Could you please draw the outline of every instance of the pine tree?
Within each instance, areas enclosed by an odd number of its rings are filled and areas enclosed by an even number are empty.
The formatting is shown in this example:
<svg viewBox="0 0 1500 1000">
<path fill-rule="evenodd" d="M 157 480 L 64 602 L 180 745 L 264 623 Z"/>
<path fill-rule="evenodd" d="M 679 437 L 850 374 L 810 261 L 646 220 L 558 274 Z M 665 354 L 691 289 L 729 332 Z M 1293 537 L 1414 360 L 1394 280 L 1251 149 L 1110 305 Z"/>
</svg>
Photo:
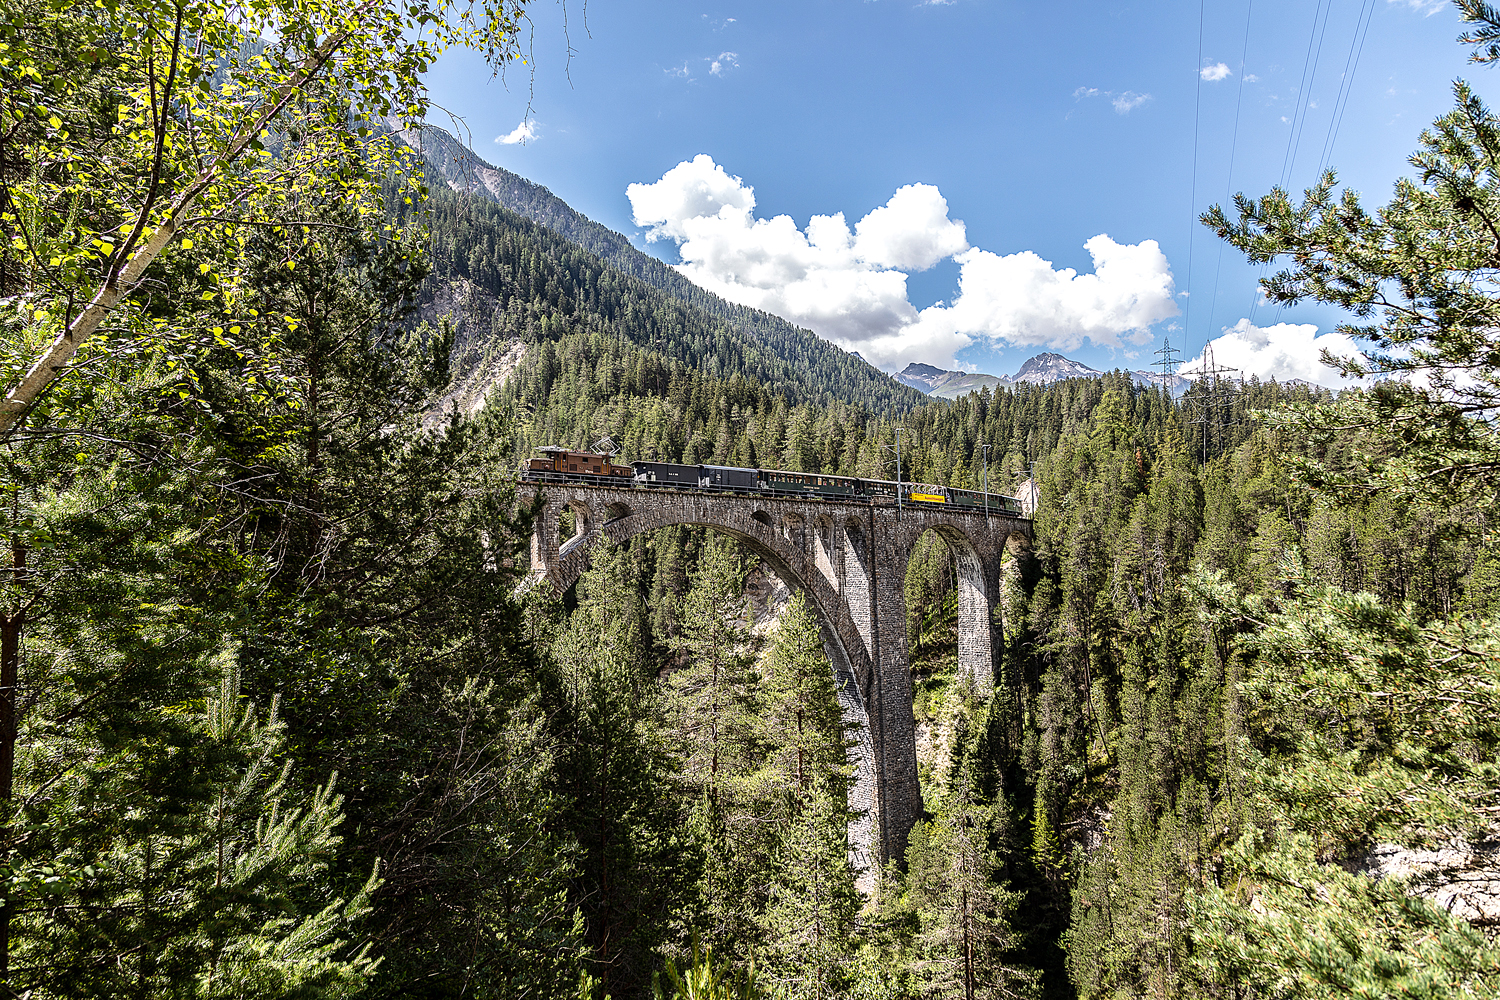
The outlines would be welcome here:
<svg viewBox="0 0 1500 1000">
<path fill-rule="evenodd" d="M 912 863 L 908 886 L 921 918 L 921 944 L 932 961 L 925 974 L 928 995 L 941 997 L 984 998 L 1023 996 L 1036 984 L 1036 973 L 1007 963 L 1005 954 L 1015 943 L 1009 920 L 1019 897 L 999 881 L 999 862 L 991 842 L 997 836 L 995 811 L 977 799 L 972 762 L 957 761 L 938 820 L 926 826 L 921 856 Z"/>
<path fill-rule="evenodd" d="M 1366 580 L 1320 578 L 1354 554 L 1335 551 L 1309 567 L 1294 550 L 1265 594 L 1242 595 L 1219 574 L 1195 578 L 1195 596 L 1225 659 L 1242 657 L 1238 719 L 1227 751 L 1257 809 L 1224 852 L 1225 873 L 1197 891 L 1195 942 L 1200 976 L 1243 990 L 1293 992 L 1301 996 L 1493 994 L 1500 979 L 1500 954 L 1466 921 L 1421 897 L 1420 886 L 1351 872 L 1364 849 L 1380 840 L 1417 845 L 1461 841 L 1489 824 L 1478 803 L 1492 800 L 1497 685 L 1494 623 L 1451 616 L 1425 617 L 1415 605 L 1352 590 Z M 1297 207 L 1279 188 L 1260 200 L 1237 199 L 1238 223 L 1216 207 L 1204 220 L 1258 263 L 1288 257 L 1291 265 L 1265 282 L 1268 295 L 1286 303 L 1310 297 L 1349 309 L 1362 322 L 1342 328 L 1367 346 L 1364 356 L 1332 360 L 1345 374 L 1401 374 L 1325 405 L 1293 407 L 1276 422 L 1302 442 L 1292 472 L 1319 500 L 1329 542 L 1384 535 L 1394 516 L 1374 490 L 1393 493 L 1399 516 L 1436 515 L 1453 506 L 1493 510 L 1497 442 L 1491 414 L 1500 380 L 1491 340 L 1500 299 L 1482 278 L 1494 253 L 1492 220 L 1500 183 L 1490 151 L 1500 139 L 1500 122 L 1462 81 L 1454 86 L 1457 107 L 1422 135 L 1422 148 L 1410 159 L 1421 177 L 1399 182 L 1392 203 L 1368 214 L 1353 191 L 1336 198 L 1331 170 Z M 1500 11 L 1478 0 L 1461 0 L 1477 62 L 1500 59 Z"/>
<path fill-rule="evenodd" d="M 767 967 L 788 996 L 818 1000 L 840 995 L 847 986 L 847 958 L 853 949 L 852 935 L 860 901 L 850 863 L 847 836 L 847 810 L 837 789 L 824 784 L 798 796 L 790 822 L 781 839 L 776 865 L 772 874 L 767 908 L 762 919 L 767 939 Z"/>
<path fill-rule="evenodd" d="M 763 894 L 755 876 L 766 867 L 774 842 L 770 829 L 755 818 L 765 803 L 756 778 L 765 750 L 756 716 L 756 681 L 751 637 L 745 620 L 749 610 L 743 594 L 744 570 L 736 545 L 715 535 L 706 541 L 692 585 L 680 606 L 681 633 L 670 644 L 682 663 L 670 676 L 667 711 L 672 740 L 683 763 L 683 779 L 698 812 L 697 828 L 712 834 L 704 849 L 717 852 L 707 860 L 701 894 L 712 923 L 706 928 L 713 939 L 746 943 Z"/>
<path fill-rule="evenodd" d="M 681 635 L 671 643 L 674 651 L 687 662 L 671 676 L 676 724 L 683 743 L 687 777 L 716 803 L 728 796 L 756 753 L 753 718 L 753 661 L 747 624 L 748 606 L 743 594 L 744 571 L 735 544 L 714 536 L 707 541 L 692 584 L 680 607 Z"/>
<path fill-rule="evenodd" d="M 841 798 L 847 777 L 845 729 L 830 664 L 823 642 L 819 624 L 805 594 L 798 592 L 785 607 L 762 660 L 764 677 L 760 697 L 763 707 L 759 715 L 766 728 L 765 742 L 775 749 L 773 760 L 781 775 L 778 783 L 796 795 L 807 795 L 814 787 L 827 789 Z"/>
<path fill-rule="evenodd" d="M 12 868 L 8 890 L 26 900 L 19 909 L 12 984 L 27 995 L 41 997 L 102 996 L 346 996 L 361 993 L 376 969 L 360 925 L 380 880 L 371 872 L 350 898 L 339 897 L 328 864 L 339 847 L 342 813 L 331 783 L 304 795 L 291 783 L 284 728 L 273 711 L 265 720 L 239 695 L 232 649 L 215 657 L 224 680 L 193 708 L 173 711 L 181 737 L 107 748 L 95 746 L 51 783 L 45 796 L 52 819 L 32 835 L 46 855 Z M 56 736 L 33 747 L 30 756 L 38 762 L 59 751 L 79 753 L 90 741 Z M 111 813 L 123 800 L 146 806 L 154 795 L 171 795 L 172 810 L 165 815 L 138 807 L 134 818 Z"/>
<path fill-rule="evenodd" d="M 636 606 L 639 599 L 623 553 L 605 550 L 583 578 L 581 603 L 552 646 L 558 669 L 552 725 L 562 743 L 558 771 L 565 800 L 561 817 L 577 842 L 579 854 L 569 900 L 581 913 L 588 952 L 587 971 L 597 979 L 599 995 L 642 991 L 649 984 L 654 952 L 691 917 L 691 888 L 699 875 L 699 848 L 687 837 L 673 799 L 675 764 L 652 729 L 659 709 L 650 661 L 640 659 L 642 619 Z"/>
</svg>

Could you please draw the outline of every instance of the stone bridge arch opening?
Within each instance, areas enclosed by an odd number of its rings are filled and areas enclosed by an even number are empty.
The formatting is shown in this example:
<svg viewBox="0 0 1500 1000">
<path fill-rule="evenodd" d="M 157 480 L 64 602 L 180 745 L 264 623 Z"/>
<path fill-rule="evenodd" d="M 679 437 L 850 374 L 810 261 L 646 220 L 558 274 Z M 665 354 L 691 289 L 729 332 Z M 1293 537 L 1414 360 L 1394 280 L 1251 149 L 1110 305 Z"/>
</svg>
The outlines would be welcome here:
<svg viewBox="0 0 1500 1000">
<path fill-rule="evenodd" d="M 962 528 L 950 523 L 936 523 L 918 530 L 911 545 L 903 587 L 907 607 L 908 635 L 914 657 L 922 656 L 924 638 L 930 638 L 932 604 L 941 605 L 952 594 L 954 616 L 952 646 L 955 659 L 955 680 L 973 684 L 975 691 L 987 696 L 993 689 L 997 662 L 997 640 L 994 612 L 998 602 L 998 579 L 991 579 L 998 567 L 991 567 Z M 932 580 L 936 562 L 942 566 L 940 580 Z M 913 602 L 933 602 L 925 608 L 912 607 Z"/>
<path fill-rule="evenodd" d="M 833 677 L 841 714 L 850 736 L 847 757 L 854 776 L 848 794 L 851 817 L 848 828 L 849 858 L 862 891 L 873 892 L 884 850 L 876 835 L 877 773 L 870 718 L 857 666 L 839 629 L 839 617 L 828 598 L 838 592 L 822 577 L 810 582 L 792 566 L 784 549 L 803 546 L 808 532 L 803 516 L 757 509 L 737 529 L 713 517 L 663 519 L 640 515 L 631 504 L 619 500 L 601 504 L 596 512 L 581 509 L 577 500 L 561 499 L 547 504 L 533 541 L 533 576 L 545 576 L 559 593 L 569 596 L 591 560 L 587 557 L 594 544 L 626 544 L 646 538 L 667 526 L 699 527 L 737 541 L 762 561 L 792 594 L 803 593 L 816 618 Z M 550 535 L 558 541 L 550 552 L 535 540 Z M 574 513 L 572 535 L 564 529 L 569 511 Z M 548 529 L 545 522 L 549 513 L 560 527 Z"/>
<path fill-rule="evenodd" d="M 834 543 L 835 529 L 833 518 L 825 513 L 815 518 L 811 529 L 814 549 L 814 567 L 830 585 L 836 587 L 838 583 L 838 571 L 834 562 L 837 550 Z"/>
<path fill-rule="evenodd" d="M 560 551 L 566 551 L 588 535 L 593 526 L 592 512 L 588 505 L 580 503 L 564 503 L 556 515 L 554 530 L 556 537 L 556 542 Z"/>
</svg>

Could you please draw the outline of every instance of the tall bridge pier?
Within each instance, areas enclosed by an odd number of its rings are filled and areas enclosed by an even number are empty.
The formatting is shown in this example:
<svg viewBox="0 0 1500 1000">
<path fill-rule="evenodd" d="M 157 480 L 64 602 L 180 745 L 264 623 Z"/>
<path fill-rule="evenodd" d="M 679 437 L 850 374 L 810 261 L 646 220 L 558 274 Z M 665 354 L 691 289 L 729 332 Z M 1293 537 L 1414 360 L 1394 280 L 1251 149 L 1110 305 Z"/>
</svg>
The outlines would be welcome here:
<svg viewBox="0 0 1500 1000">
<path fill-rule="evenodd" d="M 904 859 L 909 831 L 922 813 L 907 644 L 904 584 L 909 557 L 921 535 L 935 531 L 954 552 L 958 579 L 958 667 L 983 691 L 992 690 L 1002 641 L 998 620 L 1004 554 L 1029 552 L 1031 522 L 1024 518 L 933 504 L 882 506 L 867 502 L 583 484 L 521 484 L 523 502 L 540 492 L 544 503 L 532 539 L 532 580 L 546 579 L 560 593 L 573 585 L 587 566 L 592 548 L 602 539 L 616 544 L 670 525 L 700 525 L 735 537 L 761 556 L 792 589 L 806 593 L 817 614 L 834 671 L 841 707 L 857 742 L 850 752 L 856 773 L 849 804 L 858 816 L 850 827 L 852 856 L 866 881 L 887 861 Z M 560 537 L 559 521 L 564 510 L 573 511 L 575 528 L 571 537 Z"/>
</svg>

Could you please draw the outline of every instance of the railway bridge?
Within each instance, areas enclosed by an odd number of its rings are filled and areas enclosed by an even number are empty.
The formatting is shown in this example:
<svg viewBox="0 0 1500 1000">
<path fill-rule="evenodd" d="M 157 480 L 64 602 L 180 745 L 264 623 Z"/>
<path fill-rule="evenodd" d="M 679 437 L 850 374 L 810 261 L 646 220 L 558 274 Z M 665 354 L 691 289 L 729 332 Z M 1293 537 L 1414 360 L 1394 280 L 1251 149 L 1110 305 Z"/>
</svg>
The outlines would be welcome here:
<svg viewBox="0 0 1500 1000">
<path fill-rule="evenodd" d="M 560 593 L 572 586 L 587 566 L 591 549 L 603 539 L 615 544 L 670 525 L 698 525 L 732 535 L 761 556 L 792 590 L 806 593 L 818 616 L 834 672 L 845 721 L 853 727 L 855 780 L 851 793 L 851 854 L 865 886 L 888 860 L 904 858 L 909 831 L 922 813 L 907 646 L 904 584 L 909 556 L 921 535 L 933 530 L 956 556 L 958 610 L 958 666 L 981 690 L 992 690 L 1002 638 L 999 619 L 1003 556 L 1029 553 L 1031 524 L 1026 518 L 936 504 L 880 505 L 866 501 L 572 483 L 521 485 L 521 498 L 529 502 L 539 490 L 543 505 L 533 534 L 530 583 L 546 580 Z M 564 510 L 573 511 L 574 534 L 561 538 L 559 524 Z"/>
</svg>

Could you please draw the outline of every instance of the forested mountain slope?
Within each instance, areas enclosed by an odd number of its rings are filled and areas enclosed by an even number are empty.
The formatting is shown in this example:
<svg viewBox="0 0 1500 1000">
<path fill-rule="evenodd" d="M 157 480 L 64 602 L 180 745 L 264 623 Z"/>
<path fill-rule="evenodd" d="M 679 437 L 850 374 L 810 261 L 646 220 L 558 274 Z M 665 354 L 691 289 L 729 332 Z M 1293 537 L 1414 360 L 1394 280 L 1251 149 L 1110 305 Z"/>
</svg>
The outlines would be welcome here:
<svg viewBox="0 0 1500 1000">
<path fill-rule="evenodd" d="M 532 321 L 562 322 L 575 329 L 602 324 L 636 344 L 646 344 L 711 376 L 746 376 L 797 402 L 842 402 L 866 406 L 878 412 L 906 409 L 923 403 L 922 394 L 899 383 L 858 357 L 781 318 L 727 301 L 696 286 L 671 267 L 633 247 L 627 238 L 581 215 L 543 187 L 483 161 L 442 129 L 426 128 L 419 135 L 407 130 L 398 133 L 425 155 L 435 193 L 431 202 L 435 276 L 441 283 L 461 279 L 496 301 L 490 309 L 520 318 L 513 305 L 514 295 L 524 292 Z M 492 358 L 500 338 L 521 332 L 513 322 L 461 334 L 456 373 L 464 379 L 487 351 Z M 463 298 L 470 290 L 464 287 L 449 298 Z M 491 254 L 490 246 L 514 248 Z"/>
</svg>

